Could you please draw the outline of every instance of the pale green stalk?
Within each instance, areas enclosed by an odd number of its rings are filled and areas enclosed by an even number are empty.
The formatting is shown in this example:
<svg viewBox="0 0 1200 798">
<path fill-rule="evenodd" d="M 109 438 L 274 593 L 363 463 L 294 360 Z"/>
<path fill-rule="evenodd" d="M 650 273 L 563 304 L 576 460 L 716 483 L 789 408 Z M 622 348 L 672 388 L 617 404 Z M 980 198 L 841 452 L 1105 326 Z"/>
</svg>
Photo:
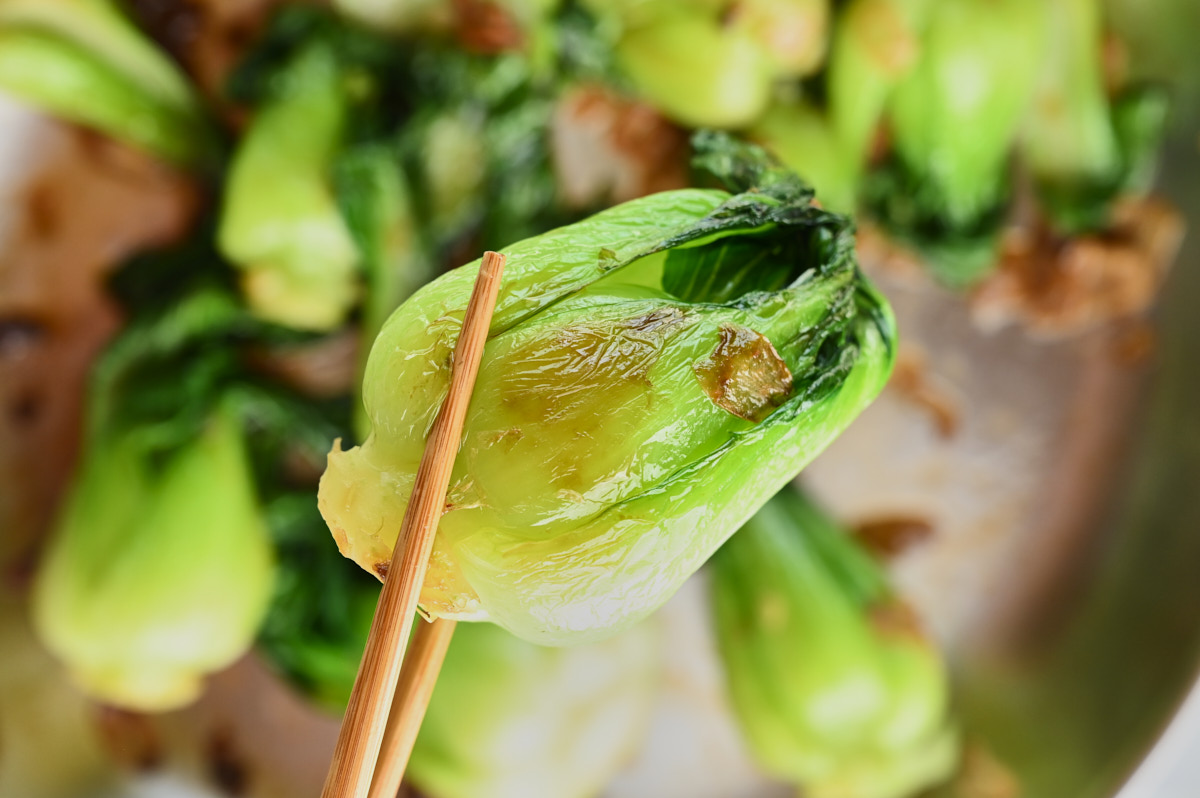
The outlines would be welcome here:
<svg viewBox="0 0 1200 798">
<path fill-rule="evenodd" d="M 686 125 L 700 127 L 735 128 L 749 124 L 765 110 L 769 102 L 773 67 L 769 54 L 754 37 L 744 30 L 724 27 L 716 17 L 693 12 L 656 15 L 651 21 L 627 30 L 616 45 L 617 62 L 637 91 L 667 116 Z"/>
<path fill-rule="evenodd" d="M 1023 151 L 1037 179 L 1052 184 L 1106 180 L 1119 166 L 1118 146 L 1112 126 L 1102 71 L 1101 22 L 1096 0 L 1044 0 L 1050 17 L 1054 46 L 1048 48 L 1023 133 Z"/>
<path fill-rule="evenodd" d="M 903 617 L 879 567 L 823 515 L 791 488 L 785 488 L 724 545 L 712 560 L 715 625 L 733 704 L 754 756 L 769 773 L 804 787 L 804 794 L 821 798 L 906 798 L 950 776 L 958 759 L 957 734 L 948 717 L 948 680 L 938 652 L 916 630 L 888 617 Z"/>
<path fill-rule="evenodd" d="M 412 755 L 407 775 L 423 792 L 443 798 L 595 798 L 636 751 L 649 723 L 659 671 L 659 641 L 652 626 L 642 625 L 601 643 L 570 648 L 546 648 L 527 643 L 491 624 L 460 624 L 455 633 Z"/>
<path fill-rule="evenodd" d="M 300 329 L 329 330 L 341 324 L 359 296 L 359 252 L 336 203 L 330 171 L 343 135 L 347 98 L 336 56 L 329 46 L 317 42 L 300 51 L 278 77 L 272 94 L 258 109 L 235 154 L 228 176 L 217 239 L 220 252 L 242 271 L 242 286 L 251 309 L 264 319 Z"/>
<path fill-rule="evenodd" d="M 888 99 L 897 83 L 909 73 L 920 58 L 924 29 L 936 0 L 852 0 L 841 13 L 835 26 L 828 67 L 829 112 L 833 138 L 839 147 L 851 187 L 855 188 Z"/>
<path fill-rule="evenodd" d="M 230 408 L 218 409 L 197 439 L 169 452 L 158 452 L 137 429 L 98 435 L 91 440 L 79 473 L 40 568 L 34 593 L 34 623 L 45 645 L 62 661 L 77 684 L 91 696 L 106 703 L 143 711 L 162 711 L 188 704 L 200 693 L 205 676 L 232 663 L 250 647 L 267 607 L 273 576 L 273 558 L 266 525 L 256 499 L 239 419 Z"/>
<path fill-rule="evenodd" d="M 1019 123 L 1030 107 L 1042 59 L 1048 45 L 1045 0 L 951 0 L 938 4 L 928 22 L 918 63 L 896 89 L 889 104 L 895 148 L 907 168 L 921 181 L 930 198 L 952 222 L 964 223 L 982 216 L 1002 200 L 1009 157 L 1014 146 Z"/>
</svg>

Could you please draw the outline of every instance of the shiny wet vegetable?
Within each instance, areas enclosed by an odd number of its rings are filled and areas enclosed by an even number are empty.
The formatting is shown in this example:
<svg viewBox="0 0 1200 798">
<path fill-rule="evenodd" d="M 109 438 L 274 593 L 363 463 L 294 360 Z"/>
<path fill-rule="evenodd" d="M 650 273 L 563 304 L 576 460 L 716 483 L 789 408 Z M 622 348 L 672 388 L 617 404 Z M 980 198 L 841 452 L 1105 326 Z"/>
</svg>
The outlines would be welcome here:
<svg viewBox="0 0 1200 798">
<path fill-rule="evenodd" d="M 714 135 L 698 142 L 709 168 L 743 191 L 693 190 L 656 194 L 506 248 L 507 270 L 421 602 L 429 616 L 493 621 L 525 639 L 558 645 L 597 639 L 635 624 L 664 602 L 745 519 L 831 441 L 880 390 L 891 368 L 895 340 L 889 308 L 857 270 L 849 221 L 813 206 L 811 192 L 792 175 L 771 165 L 760 151 Z M 368 362 L 362 395 L 374 430 L 361 447 L 331 452 L 318 501 L 342 552 L 383 576 L 429 427 L 446 387 L 448 358 L 478 265 L 473 263 L 438 279 L 406 302 L 383 328 Z"/>
</svg>

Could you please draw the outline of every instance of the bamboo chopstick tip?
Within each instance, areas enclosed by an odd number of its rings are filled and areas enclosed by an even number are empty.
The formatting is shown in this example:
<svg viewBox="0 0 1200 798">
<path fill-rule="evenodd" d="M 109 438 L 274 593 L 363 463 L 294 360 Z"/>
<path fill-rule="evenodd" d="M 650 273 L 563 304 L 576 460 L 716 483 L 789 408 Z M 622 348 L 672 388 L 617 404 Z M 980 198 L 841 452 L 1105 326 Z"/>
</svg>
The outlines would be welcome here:
<svg viewBox="0 0 1200 798">
<path fill-rule="evenodd" d="M 498 252 L 489 250 L 483 254 L 481 269 L 490 275 L 496 271 L 504 267 L 506 260 L 506 256 Z"/>
</svg>

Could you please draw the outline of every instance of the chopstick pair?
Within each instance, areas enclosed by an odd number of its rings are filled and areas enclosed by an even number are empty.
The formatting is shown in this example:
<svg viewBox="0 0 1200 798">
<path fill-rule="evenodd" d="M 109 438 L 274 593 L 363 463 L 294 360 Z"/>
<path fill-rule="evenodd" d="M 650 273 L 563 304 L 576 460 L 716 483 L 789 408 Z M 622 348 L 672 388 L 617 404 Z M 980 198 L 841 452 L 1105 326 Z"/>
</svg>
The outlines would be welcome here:
<svg viewBox="0 0 1200 798">
<path fill-rule="evenodd" d="M 342 724 L 321 798 L 395 798 L 443 659 L 456 623 L 442 620 L 420 624 L 407 659 L 406 652 L 438 522 L 443 511 L 451 472 L 460 443 L 465 419 L 497 298 L 505 259 L 500 253 L 488 252 L 484 255 L 453 355 L 449 391 L 429 435 L 380 596 L 360 666 Z"/>
</svg>

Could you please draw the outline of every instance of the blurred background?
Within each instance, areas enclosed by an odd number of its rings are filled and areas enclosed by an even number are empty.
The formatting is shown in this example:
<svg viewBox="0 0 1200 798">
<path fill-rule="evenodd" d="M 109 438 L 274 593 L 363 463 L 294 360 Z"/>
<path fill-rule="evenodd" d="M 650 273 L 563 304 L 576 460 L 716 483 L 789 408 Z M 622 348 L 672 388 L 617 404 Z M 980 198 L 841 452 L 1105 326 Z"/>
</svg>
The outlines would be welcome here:
<svg viewBox="0 0 1200 798">
<path fill-rule="evenodd" d="M 358 394 L 367 351 L 389 313 L 428 280 L 477 256 L 641 195 L 707 183 L 690 164 L 692 133 L 714 128 L 761 146 L 812 185 L 823 208 L 855 217 L 860 265 L 895 308 L 901 345 L 891 381 L 878 400 L 801 475 L 801 504 L 752 521 L 805 541 L 811 605 L 849 607 L 837 620 L 796 607 L 788 637 L 748 666 L 718 598 L 727 590 L 760 608 L 768 602 L 725 550 L 644 625 L 592 646 L 543 650 L 485 625 L 457 636 L 404 789 L 427 798 L 750 798 L 801 794 L 819 798 L 1183 798 L 1200 794 L 1200 700 L 1193 691 L 1200 651 L 1200 354 L 1200 66 L 1200 3 L 1175 0 L 341 0 L 332 4 L 239 0 L 0 0 L 0 709 L 0 797 L 149 796 L 318 796 L 380 584 L 339 552 L 317 507 L 317 484 L 333 441 L 360 442 L 371 429 Z M 858 727 L 810 721 L 848 672 L 885 683 L 890 717 Z M 779 700 L 751 705 L 748 684 Z"/>
</svg>

